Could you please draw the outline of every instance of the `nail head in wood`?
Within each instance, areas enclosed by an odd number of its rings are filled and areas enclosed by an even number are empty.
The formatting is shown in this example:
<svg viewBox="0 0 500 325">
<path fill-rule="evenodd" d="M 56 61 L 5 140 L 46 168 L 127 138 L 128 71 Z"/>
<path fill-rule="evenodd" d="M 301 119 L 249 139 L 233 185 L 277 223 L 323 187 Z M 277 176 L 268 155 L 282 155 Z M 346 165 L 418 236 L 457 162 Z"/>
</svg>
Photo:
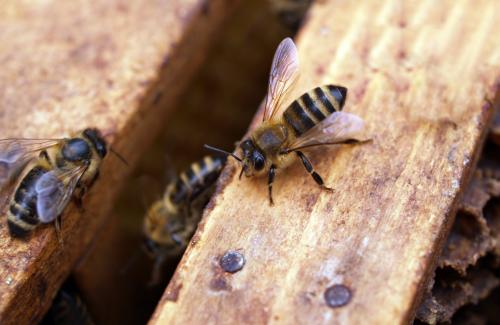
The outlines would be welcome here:
<svg viewBox="0 0 500 325">
<path fill-rule="evenodd" d="M 240 252 L 229 250 L 221 257 L 220 261 L 220 265 L 222 269 L 226 272 L 230 273 L 234 273 L 239 271 L 242 269 L 246 262 L 244 257 Z"/>
<path fill-rule="evenodd" d="M 350 289 L 344 285 L 338 284 L 330 287 L 325 291 L 324 296 L 326 303 L 329 307 L 335 308 L 344 306 L 350 302 L 352 295 Z"/>
</svg>

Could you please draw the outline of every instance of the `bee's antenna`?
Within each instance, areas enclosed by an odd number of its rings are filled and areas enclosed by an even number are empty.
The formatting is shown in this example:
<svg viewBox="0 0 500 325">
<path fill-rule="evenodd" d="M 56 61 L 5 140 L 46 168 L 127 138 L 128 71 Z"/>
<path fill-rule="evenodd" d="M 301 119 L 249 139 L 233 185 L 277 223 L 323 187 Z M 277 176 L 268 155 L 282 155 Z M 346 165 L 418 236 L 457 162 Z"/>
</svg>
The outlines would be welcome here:
<svg viewBox="0 0 500 325">
<path fill-rule="evenodd" d="M 125 158 L 120 154 L 117 151 L 116 152 L 110 144 L 108 148 L 110 152 L 111 152 L 123 163 L 127 166 L 129 166 L 129 165 Z M 117 132 L 115 131 L 109 131 L 109 129 L 106 133 L 102 133 L 102 137 L 104 138 L 108 138 L 110 136 L 115 134 Z"/>
<path fill-rule="evenodd" d="M 210 146 L 206 144 L 204 146 L 205 148 L 216 152 L 223 153 L 223 154 L 231 156 L 237 160 L 237 161 L 242 162 L 242 159 L 237 156 L 233 153 L 228 152 L 221 149 Z"/>
<path fill-rule="evenodd" d="M 241 169 L 241 171 L 239 175 L 239 176 L 240 181 L 243 174 L 244 170 L 245 172 L 245 165 L 243 165 Z"/>
<path fill-rule="evenodd" d="M 125 158 L 116 151 L 110 146 L 109 148 L 110 152 L 111 152 L 121 161 L 127 166 L 129 166 L 129 165 Z"/>
</svg>

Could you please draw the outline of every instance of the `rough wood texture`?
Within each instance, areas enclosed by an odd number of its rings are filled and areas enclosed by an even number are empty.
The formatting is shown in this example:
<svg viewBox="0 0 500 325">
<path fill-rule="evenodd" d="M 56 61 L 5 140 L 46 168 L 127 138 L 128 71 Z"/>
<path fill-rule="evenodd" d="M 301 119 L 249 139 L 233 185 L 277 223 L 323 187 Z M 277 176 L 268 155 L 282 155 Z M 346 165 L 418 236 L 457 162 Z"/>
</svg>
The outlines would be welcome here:
<svg viewBox="0 0 500 325">
<path fill-rule="evenodd" d="M 445 244 L 438 263 L 438 267 L 421 304 L 417 310 L 417 317 L 420 321 L 430 324 L 450 322 L 455 323 L 460 323 L 460 308 L 463 314 L 464 306 L 477 303 L 491 297 L 494 289 L 500 285 L 500 278 L 494 271 L 500 269 L 500 200 L 500 162 L 499 147 L 491 143 L 487 143 L 472 178 L 464 192 L 454 223 Z M 484 313 L 482 324 L 488 323 L 488 313 Z M 496 318 L 489 321 L 499 320 Z"/>
<path fill-rule="evenodd" d="M 359 2 L 339 1 L 319 2 L 314 6 L 298 42 L 304 78 L 298 84 L 299 93 L 316 85 L 334 82 L 347 86 L 351 92 L 344 109 L 364 117 L 373 139 L 371 144 L 318 149 L 310 152 L 315 168 L 334 189 L 334 194 L 322 193 L 298 163 L 279 175 L 274 183 L 276 206 L 268 207 L 266 179 L 238 179 L 236 162 L 232 162 L 222 174 L 217 193 L 209 205 L 204 218 L 156 311 L 150 324 L 179 324 L 292 323 L 393 324 L 411 321 L 453 220 L 461 193 L 475 163 L 493 111 L 484 98 L 493 98 L 498 86 L 500 49 L 496 23 L 500 18 L 497 1 L 440 1 L 407 2 L 374 0 Z M 350 289 L 353 298 L 346 306 L 334 309 L 327 306 L 323 297 L 326 287 L 341 283 Z M 235 274 L 224 273 L 217 262 L 227 249 L 237 249 L 246 257 L 246 266 Z"/>
<path fill-rule="evenodd" d="M 80 213 L 71 205 L 63 216 L 63 230 L 64 246 L 59 245 L 52 226 L 43 227 L 35 232 L 30 240 L 26 242 L 10 239 L 4 219 L 0 224 L 0 324 L 35 323 L 44 314 L 61 282 L 66 278 L 71 268 L 99 230 L 125 177 L 160 129 L 167 113 L 173 109 L 176 99 L 192 72 L 204 57 L 205 50 L 216 27 L 235 2 L 194 0 L 171 1 L 157 0 L 148 2 L 111 0 L 93 1 L 36 1 L 22 2 L 13 0 L 0 3 L 0 81 L 0 138 L 13 137 L 61 137 L 87 126 L 96 126 L 105 133 L 110 144 L 128 160 L 130 166 L 126 167 L 111 154 L 104 160 L 100 179 L 84 199 L 85 213 Z"/>
</svg>

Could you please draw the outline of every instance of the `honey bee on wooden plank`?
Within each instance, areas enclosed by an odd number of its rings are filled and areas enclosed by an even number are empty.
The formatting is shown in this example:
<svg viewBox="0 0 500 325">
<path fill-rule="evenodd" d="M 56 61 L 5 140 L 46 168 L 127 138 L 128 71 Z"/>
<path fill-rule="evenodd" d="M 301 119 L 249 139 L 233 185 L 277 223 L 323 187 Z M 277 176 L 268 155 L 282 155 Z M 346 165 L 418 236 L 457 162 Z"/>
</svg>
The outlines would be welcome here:
<svg viewBox="0 0 500 325">
<path fill-rule="evenodd" d="M 0 139 L 0 189 L 15 184 L 6 208 L 7 222 L 10 234 L 14 237 L 23 238 L 39 225 L 55 221 L 56 229 L 59 235 L 60 223 L 59 217 L 73 196 L 78 204 L 83 195 L 94 182 L 98 176 L 100 164 L 107 153 L 107 145 L 101 134 L 97 129 L 87 128 L 70 138 L 58 139 Z"/>
<path fill-rule="evenodd" d="M 162 263 L 168 258 L 177 257 L 183 253 L 195 231 L 202 214 L 203 209 L 211 195 L 216 181 L 226 161 L 226 156 L 218 157 L 205 156 L 204 158 L 191 164 L 187 170 L 181 173 L 167 185 L 166 190 L 162 198 L 151 205 L 144 218 L 143 223 L 144 247 L 146 251 L 155 261 L 151 284 L 159 283 Z"/>
<path fill-rule="evenodd" d="M 318 146 L 348 143 L 361 140 L 361 132 L 364 128 L 364 121 L 358 116 L 342 111 L 347 97 L 347 88 L 337 85 L 327 85 L 316 87 L 297 98 L 286 108 L 283 114 L 278 114 L 284 104 L 284 99 L 296 80 L 299 72 L 299 62 L 297 49 L 294 43 L 289 37 L 279 44 L 272 63 L 267 95 L 265 99 L 263 121 L 251 134 L 238 144 L 242 157 L 210 146 L 204 145 L 209 149 L 230 155 L 242 165 L 240 179 L 243 173 L 247 177 L 260 176 L 267 173 L 268 177 L 268 190 L 269 202 L 273 206 L 272 186 L 277 170 L 288 167 L 295 158 L 299 158 L 307 171 L 321 188 L 330 191 L 332 190 L 325 185 L 323 179 L 314 169 L 310 161 L 302 150 L 308 148 Z"/>
</svg>

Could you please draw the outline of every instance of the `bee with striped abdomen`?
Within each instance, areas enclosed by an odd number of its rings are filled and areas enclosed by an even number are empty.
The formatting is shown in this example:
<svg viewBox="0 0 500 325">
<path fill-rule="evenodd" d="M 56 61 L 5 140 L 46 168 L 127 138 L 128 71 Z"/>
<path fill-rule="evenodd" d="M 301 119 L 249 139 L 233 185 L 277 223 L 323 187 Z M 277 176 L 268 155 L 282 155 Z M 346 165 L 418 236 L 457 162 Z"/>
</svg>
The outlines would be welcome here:
<svg viewBox="0 0 500 325">
<path fill-rule="evenodd" d="M 268 177 L 268 192 L 270 204 L 273 205 L 272 186 L 277 170 L 289 166 L 296 156 L 301 160 L 306 170 L 320 187 L 326 190 L 332 190 L 325 185 L 322 178 L 314 169 L 311 163 L 301 150 L 313 146 L 340 144 L 360 140 L 359 136 L 364 127 L 364 122 L 360 117 L 342 111 L 347 95 L 347 88 L 335 85 L 328 85 L 315 88 L 307 92 L 291 103 L 282 114 L 276 114 L 285 103 L 283 99 L 298 76 L 299 66 L 298 53 L 294 43 L 289 37 L 280 43 L 273 59 L 268 87 L 268 91 L 264 104 L 263 122 L 250 134 L 249 138 L 243 140 L 238 146 L 242 153 L 241 158 L 234 154 L 209 146 L 204 146 L 209 149 L 225 153 L 232 156 L 242 164 L 240 176 L 244 173 L 246 177 L 258 176 L 267 173 Z"/>
<path fill-rule="evenodd" d="M 96 179 L 101 161 L 107 153 L 106 143 L 98 130 L 87 128 L 71 138 L 42 140 L 38 139 L 6 139 L 0 140 L 0 187 L 3 187 L 17 179 L 17 184 L 8 204 L 7 219 L 10 234 L 15 237 L 24 237 L 41 223 L 56 221 L 56 229 L 59 230 L 59 217 L 71 198 L 74 197 L 79 200 Z"/>
<path fill-rule="evenodd" d="M 165 259 L 179 256 L 185 249 L 195 231 L 202 214 L 203 209 L 212 193 L 214 185 L 224 165 L 226 157 L 216 157 L 206 156 L 201 160 L 191 164 L 189 168 L 169 183 L 162 198 L 151 205 L 144 218 L 143 223 L 144 247 L 147 253 L 155 259 L 152 279 L 152 283 L 158 283 L 161 265 Z"/>
</svg>

